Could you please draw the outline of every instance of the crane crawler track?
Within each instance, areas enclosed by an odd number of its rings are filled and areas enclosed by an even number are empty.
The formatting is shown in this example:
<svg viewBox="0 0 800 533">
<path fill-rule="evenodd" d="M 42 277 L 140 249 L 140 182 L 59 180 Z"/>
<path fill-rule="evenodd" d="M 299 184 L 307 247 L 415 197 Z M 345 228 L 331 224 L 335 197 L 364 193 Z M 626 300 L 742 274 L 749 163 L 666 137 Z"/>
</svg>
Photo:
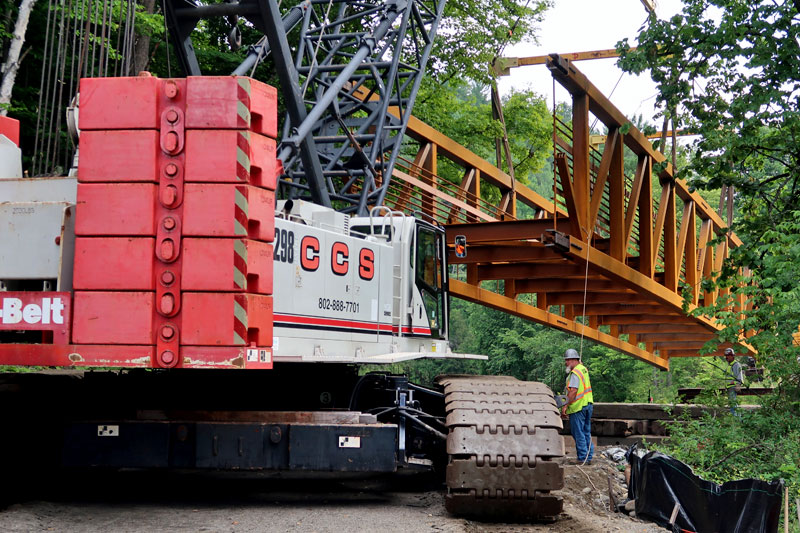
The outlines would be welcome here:
<svg viewBox="0 0 800 533">
<path fill-rule="evenodd" d="M 453 514 L 484 520 L 524 522 L 536 520 L 555 520 L 564 506 L 561 497 L 549 493 L 564 487 L 563 467 L 555 460 L 564 456 L 564 441 L 558 430 L 563 427 L 551 390 L 541 383 L 527 382 L 504 376 L 440 376 L 437 381 L 444 388 L 448 430 L 447 449 L 449 460 L 446 476 L 448 490 L 445 502 L 446 509 Z"/>
</svg>

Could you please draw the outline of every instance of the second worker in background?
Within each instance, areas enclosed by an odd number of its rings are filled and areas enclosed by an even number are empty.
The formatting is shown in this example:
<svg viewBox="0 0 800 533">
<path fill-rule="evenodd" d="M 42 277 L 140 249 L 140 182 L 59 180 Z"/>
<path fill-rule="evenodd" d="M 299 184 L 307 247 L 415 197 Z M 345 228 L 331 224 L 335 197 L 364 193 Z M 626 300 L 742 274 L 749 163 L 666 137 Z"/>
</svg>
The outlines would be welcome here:
<svg viewBox="0 0 800 533">
<path fill-rule="evenodd" d="M 566 402 L 562 408 L 562 417 L 569 417 L 571 433 L 575 441 L 577 454 L 577 460 L 579 464 L 590 464 L 593 457 L 594 448 L 591 437 L 591 420 L 593 409 L 593 399 L 591 385 L 588 370 L 581 362 L 577 351 L 571 348 L 566 350 L 564 357 L 565 361 L 565 369 L 567 373 L 566 386 Z"/>
</svg>

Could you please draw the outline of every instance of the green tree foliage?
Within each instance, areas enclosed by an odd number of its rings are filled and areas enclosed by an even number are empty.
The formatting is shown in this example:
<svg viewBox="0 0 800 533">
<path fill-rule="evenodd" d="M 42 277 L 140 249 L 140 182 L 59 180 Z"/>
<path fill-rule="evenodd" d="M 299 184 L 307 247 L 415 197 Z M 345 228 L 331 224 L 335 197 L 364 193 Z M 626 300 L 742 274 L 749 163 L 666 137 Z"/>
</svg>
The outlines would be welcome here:
<svg viewBox="0 0 800 533">
<path fill-rule="evenodd" d="M 800 322 L 800 294 L 797 282 L 800 271 L 800 170 L 798 91 L 800 87 L 800 19 L 797 2 L 786 0 L 747 2 L 736 0 L 684 0 L 683 11 L 666 21 L 651 17 L 638 37 L 637 50 L 630 50 L 628 41 L 619 42 L 624 70 L 639 73 L 648 68 L 659 89 L 659 98 L 665 109 L 676 110 L 676 123 L 702 135 L 692 146 L 693 158 L 679 173 L 700 189 L 718 189 L 722 184 L 736 187 L 737 217 L 734 228 L 744 244 L 735 249 L 715 285 L 736 289 L 740 283 L 753 283 L 749 288 L 740 289 L 756 307 L 743 317 L 730 311 L 724 298 L 711 312 L 727 327 L 721 338 L 730 340 L 747 331 L 756 333 L 749 338 L 776 387 L 776 393 L 764 399 L 764 408 L 753 416 L 720 417 L 690 426 L 672 442 L 676 452 L 685 452 L 685 460 L 714 477 L 750 475 L 767 479 L 782 477 L 788 479 L 796 495 L 800 489 L 797 447 L 786 444 L 800 442 L 800 361 L 793 337 Z M 736 459 L 719 462 L 729 451 L 735 451 Z M 699 441 L 695 447 L 685 440 L 691 438 Z M 740 267 L 750 269 L 745 277 Z"/>
<path fill-rule="evenodd" d="M 432 53 L 430 70 L 433 78 L 439 83 L 455 78 L 470 80 L 486 84 L 490 79 L 490 64 L 506 45 L 535 40 L 535 25 L 541 21 L 545 12 L 552 4 L 552 0 L 538 0 L 523 2 L 516 0 L 468 0 L 466 1 L 449 1 L 445 4 L 444 15 Z"/>
<path fill-rule="evenodd" d="M 489 88 L 477 83 L 454 78 L 442 86 L 430 78 L 424 81 L 414 109 L 414 114 L 433 127 L 488 161 L 496 164 L 495 139 L 502 135 L 502 126 L 498 120 L 493 119 L 491 103 L 488 98 Z M 523 183 L 530 184 L 535 174 L 541 170 L 552 151 L 552 135 L 550 114 L 543 97 L 531 91 L 514 91 L 503 97 L 503 108 L 516 177 Z M 463 170 L 450 168 L 445 164 L 440 167 L 440 176 L 455 182 L 461 182 Z"/>
</svg>

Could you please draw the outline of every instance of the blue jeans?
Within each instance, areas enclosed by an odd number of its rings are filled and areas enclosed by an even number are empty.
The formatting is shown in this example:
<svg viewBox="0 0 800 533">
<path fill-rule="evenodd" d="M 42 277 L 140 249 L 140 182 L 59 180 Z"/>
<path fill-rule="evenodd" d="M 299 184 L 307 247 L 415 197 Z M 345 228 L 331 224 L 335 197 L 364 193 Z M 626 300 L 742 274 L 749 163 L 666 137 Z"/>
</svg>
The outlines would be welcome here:
<svg viewBox="0 0 800 533">
<path fill-rule="evenodd" d="M 729 387 L 727 390 L 729 401 L 729 410 L 732 415 L 737 415 L 736 407 L 737 405 L 737 393 L 735 387 Z"/>
<path fill-rule="evenodd" d="M 586 459 L 586 462 L 592 461 L 594 448 L 591 438 L 591 418 L 593 411 L 593 404 L 589 403 L 578 412 L 569 415 L 571 433 L 576 443 L 577 459 L 582 462 Z M 586 458 L 588 451 L 588 460 Z"/>
</svg>

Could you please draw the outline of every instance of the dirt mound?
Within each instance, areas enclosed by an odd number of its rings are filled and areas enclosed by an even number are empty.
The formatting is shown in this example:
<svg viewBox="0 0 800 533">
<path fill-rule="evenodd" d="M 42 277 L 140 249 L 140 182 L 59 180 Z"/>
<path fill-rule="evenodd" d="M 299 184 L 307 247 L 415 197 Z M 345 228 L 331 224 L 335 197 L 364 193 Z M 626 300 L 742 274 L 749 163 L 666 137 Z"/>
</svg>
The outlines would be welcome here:
<svg viewBox="0 0 800 533">
<path fill-rule="evenodd" d="M 624 459 L 617 463 L 602 453 L 615 447 L 598 447 L 591 465 L 573 465 L 574 457 L 565 459 L 564 464 L 565 485 L 562 490 L 555 492 L 564 498 L 564 510 L 555 523 L 530 525 L 514 524 L 491 524 L 472 522 L 466 523 L 465 532 L 497 532 L 520 533 L 534 531 L 548 531 L 568 533 L 617 532 L 628 533 L 653 533 L 666 531 L 655 524 L 623 513 L 612 511 L 609 493 L 609 477 L 611 481 L 611 490 L 617 503 L 624 503 L 627 499 L 627 487 L 623 470 L 626 463 Z"/>
</svg>

